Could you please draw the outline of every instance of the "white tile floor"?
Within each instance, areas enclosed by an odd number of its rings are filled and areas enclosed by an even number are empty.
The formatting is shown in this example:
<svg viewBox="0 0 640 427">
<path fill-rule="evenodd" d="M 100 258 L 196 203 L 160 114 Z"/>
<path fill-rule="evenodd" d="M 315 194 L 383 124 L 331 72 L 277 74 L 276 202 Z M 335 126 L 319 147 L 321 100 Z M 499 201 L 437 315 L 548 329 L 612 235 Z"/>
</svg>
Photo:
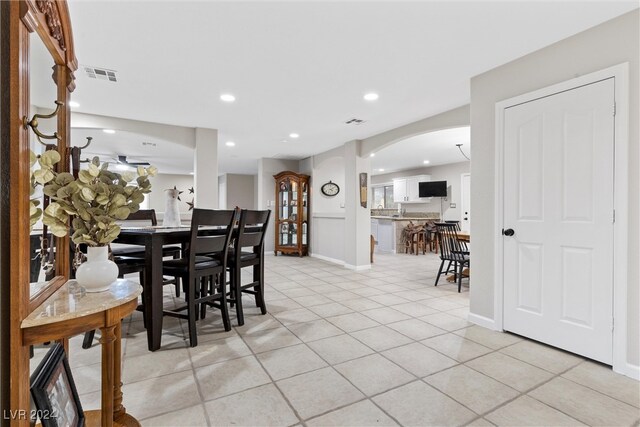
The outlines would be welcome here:
<svg viewBox="0 0 640 427">
<path fill-rule="evenodd" d="M 640 421 L 640 383 L 613 373 L 609 368 L 516 336 L 490 331 L 468 323 L 468 287 L 460 295 L 453 284 L 432 287 L 440 259 L 431 254 L 424 256 L 402 255 L 377 255 L 372 270 L 358 273 L 313 258 L 267 257 L 266 279 L 269 314 L 262 316 L 247 299 L 246 324 L 224 333 L 219 316 L 212 312 L 199 325 L 199 346 L 189 349 L 184 322 L 165 317 L 162 349 L 151 354 L 146 348 L 146 335 L 138 312 L 124 322 L 124 406 L 146 426 L 226 425 L 247 426 L 281 426 L 461 425 L 638 425 Z M 81 336 L 71 340 L 71 363 L 84 408 L 99 408 L 100 346 L 81 350 Z M 170 287 L 166 287 L 166 304 L 175 302 Z"/>
</svg>

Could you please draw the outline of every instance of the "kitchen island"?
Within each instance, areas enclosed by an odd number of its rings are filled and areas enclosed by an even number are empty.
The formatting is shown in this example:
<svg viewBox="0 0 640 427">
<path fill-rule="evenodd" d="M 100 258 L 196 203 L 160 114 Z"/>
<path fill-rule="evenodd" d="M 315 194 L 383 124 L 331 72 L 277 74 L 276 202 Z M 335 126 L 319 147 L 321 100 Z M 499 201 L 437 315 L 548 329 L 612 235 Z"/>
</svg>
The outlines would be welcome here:
<svg viewBox="0 0 640 427">
<path fill-rule="evenodd" d="M 371 216 L 371 233 L 374 237 L 377 243 L 375 252 L 380 253 L 404 253 L 405 248 L 401 240 L 402 235 L 402 231 L 411 221 L 415 224 L 423 224 L 428 221 L 439 221 L 439 213 L 434 213 L 427 217 L 423 216 L 412 216 L 408 215 L 402 216 L 381 216 L 377 215 Z"/>
</svg>

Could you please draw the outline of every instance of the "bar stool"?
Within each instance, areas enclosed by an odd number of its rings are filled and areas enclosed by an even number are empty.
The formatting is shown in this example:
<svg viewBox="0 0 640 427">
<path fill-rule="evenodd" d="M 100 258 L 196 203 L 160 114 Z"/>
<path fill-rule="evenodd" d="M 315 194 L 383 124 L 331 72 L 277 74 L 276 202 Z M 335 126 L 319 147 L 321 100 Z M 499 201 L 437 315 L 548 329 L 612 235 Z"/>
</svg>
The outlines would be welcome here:
<svg viewBox="0 0 640 427">
<path fill-rule="evenodd" d="M 412 244 L 412 248 L 417 256 L 421 249 L 424 256 L 426 253 L 427 242 L 426 241 L 427 238 L 425 229 L 422 228 L 412 233 L 411 240 Z"/>
</svg>

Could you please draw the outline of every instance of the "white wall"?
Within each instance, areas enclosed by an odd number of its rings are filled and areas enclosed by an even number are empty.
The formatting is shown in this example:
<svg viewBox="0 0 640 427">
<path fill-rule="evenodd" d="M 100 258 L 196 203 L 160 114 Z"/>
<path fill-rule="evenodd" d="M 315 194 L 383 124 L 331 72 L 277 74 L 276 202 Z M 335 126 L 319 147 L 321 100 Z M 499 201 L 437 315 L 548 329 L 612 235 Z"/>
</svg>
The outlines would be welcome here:
<svg viewBox="0 0 640 427">
<path fill-rule="evenodd" d="M 639 54 L 640 48 L 639 11 L 631 12 L 475 77 L 471 81 L 471 150 L 473 161 L 471 167 L 471 203 L 473 207 L 472 227 L 474 232 L 474 251 L 470 309 L 473 314 L 493 319 L 495 311 L 494 302 L 494 239 L 499 230 L 495 229 L 494 221 L 495 139 L 495 106 L 496 102 L 526 93 L 621 63 L 628 62 L 630 79 L 629 174 L 628 251 L 617 256 L 628 256 L 628 302 L 627 331 L 628 337 L 627 358 L 628 364 L 638 366 L 640 362 L 640 329 L 639 306 L 640 214 L 639 181 L 640 157 L 638 120 L 639 114 Z"/>
<path fill-rule="evenodd" d="M 195 129 L 186 127 L 162 124 L 157 123 L 133 120 L 114 117 L 72 112 L 71 117 L 71 127 L 82 128 L 111 129 L 132 132 L 176 143 L 191 148 L 195 148 Z"/>
<path fill-rule="evenodd" d="M 386 174 L 376 175 L 371 178 L 372 186 L 382 183 L 387 183 L 392 182 L 394 178 L 398 178 L 421 175 L 430 175 L 432 181 L 447 181 L 448 191 L 448 196 L 447 201 L 443 200 L 442 205 L 444 220 L 461 220 L 461 175 L 470 172 L 470 161 L 462 162 L 430 167 L 426 167 L 397 172 Z M 435 212 L 440 213 L 440 198 L 433 197 L 429 203 L 406 203 L 402 204 L 402 208 L 409 212 Z M 455 203 L 456 207 L 452 208 L 450 203 Z"/>
<path fill-rule="evenodd" d="M 217 209 L 219 201 L 218 196 L 218 135 L 217 129 L 195 128 L 195 137 L 194 170 L 195 175 L 194 180 L 196 192 L 195 206 L 199 208 L 210 209 Z"/>
<path fill-rule="evenodd" d="M 310 250 L 311 255 L 325 260 L 344 265 L 345 261 L 345 215 L 341 214 L 333 216 L 325 213 L 312 216 L 313 224 L 313 228 L 310 227 L 310 241 L 311 245 Z"/>
<path fill-rule="evenodd" d="M 444 129 L 466 126 L 470 125 L 470 105 L 465 105 L 406 125 L 363 139 L 360 148 L 360 155 L 364 157 L 394 143 L 413 136 Z"/>
<path fill-rule="evenodd" d="M 312 189 L 313 213 L 340 213 L 344 214 L 345 210 L 344 206 L 345 202 L 345 162 L 343 149 L 335 150 L 313 157 L 313 167 L 312 171 L 314 182 Z M 330 181 L 337 184 L 341 190 L 337 195 L 332 197 L 326 196 L 321 192 L 321 186 Z"/>
<path fill-rule="evenodd" d="M 306 163 L 306 171 L 310 169 L 312 178 L 310 206 L 311 210 L 310 235 L 310 252 L 314 256 L 343 264 L 345 259 L 344 237 L 345 229 L 345 210 L 344 206 L 345 200 L 345 168 L 344 147 L 339 147 L 311 157 Z M 324 196 L 321 192 L 322 185 L 330 181 L 336 183 L 340 188 L 338 195 L 333 197 Z"/>
<path fill-rule="evenodd" d="M 254 209 L 255 201 L 254 175 L 228 174 L 224 174 L 219 177 L 219 198 L 220 202 L 219 209 L 233 209 L 237 206 L 243 209 Z"/>
<path fill-rule="evenodd" d="M 227 209 L 227 175 L 223 174 L 218 177 L 218 203 L 219 209 Z"/>
</svg>

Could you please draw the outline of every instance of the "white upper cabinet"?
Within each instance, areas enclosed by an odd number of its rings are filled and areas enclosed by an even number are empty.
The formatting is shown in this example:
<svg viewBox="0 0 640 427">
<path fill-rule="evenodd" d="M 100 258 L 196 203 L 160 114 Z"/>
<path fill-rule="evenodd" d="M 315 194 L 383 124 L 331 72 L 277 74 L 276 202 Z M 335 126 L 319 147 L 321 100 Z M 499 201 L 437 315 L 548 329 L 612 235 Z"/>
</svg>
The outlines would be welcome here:
<svg viewBox="0 0 640 427">
<path fill-rule="evenodd" d="M 394 188 L 394 202 L 399 203 L 423 203 L 428 202 L 431 198 L 419 198 L 419 182 L 431 181 L 430 175 L 418 175 L 420 176 L 415 176 L 403 178 L 398 178 L 393 180 Z"/>
<path fill-rule="evenodd" d="M 395 203 L 401 203 L 407 201 L 407 181 L 406 177 L 401 179 L 393 179 L 393 195 Z"/>
</svg>

